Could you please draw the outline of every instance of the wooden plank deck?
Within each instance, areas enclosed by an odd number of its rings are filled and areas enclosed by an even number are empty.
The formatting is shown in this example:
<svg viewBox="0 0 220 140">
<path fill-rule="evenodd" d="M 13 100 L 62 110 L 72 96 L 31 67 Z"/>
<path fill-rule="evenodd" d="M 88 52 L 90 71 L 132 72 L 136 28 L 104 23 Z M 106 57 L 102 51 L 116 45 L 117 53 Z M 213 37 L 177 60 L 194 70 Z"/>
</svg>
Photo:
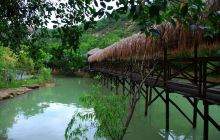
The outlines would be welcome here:
<svg viewBox="0 0 220 140">
<path fill-rule="evenodd" d="M 164 87 L 164 83 L 162 78 L 160 78 L 157 80 L 158 79 L 154 76 L 155 77 L 150 77 L 144 82 L 148 85 L 153 87 L 153 86 L 165 89 L 166 89 L 171 92 L 174 92 L 180 94 L 184 96 L 191 97 L 195 97 L 202 100 L 204 97 L 200 92 L 199 94 L 199 90 L 198 86 L 188 83 L 181 82 L 181 80 L 168 80 L 166 86 L 166 88 Z M 134 81 L 138 83 L 142 81 L 143 77 L 136 73 L 129 73 L 113 72 L 109 70 L 103 69 L 94 69 L 96 68 L 90 70 L 94 71 L 99 72 L 110 75 L 114 77 L 125 78 Z M 208 88 L 206 94 L 205 100 L 206 100 L 213 104 L 220 104 L 220 88 Z"/>
</svg>

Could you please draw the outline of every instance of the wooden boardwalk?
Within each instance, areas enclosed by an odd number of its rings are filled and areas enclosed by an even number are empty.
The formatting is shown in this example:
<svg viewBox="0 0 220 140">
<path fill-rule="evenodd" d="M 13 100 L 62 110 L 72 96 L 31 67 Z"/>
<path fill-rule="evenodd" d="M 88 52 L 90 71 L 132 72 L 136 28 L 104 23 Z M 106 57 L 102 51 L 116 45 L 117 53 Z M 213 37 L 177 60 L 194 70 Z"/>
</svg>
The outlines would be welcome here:
<svg viewBox="0 0 220 140">
<path fill-rule="evenodd" d="M 213 125 L 220 131 L 220 126 L 214 119 L 210 117 L 209 112 L 209 105 L 220 105 L 220 57 L 197 57 L 195 58 L 187 58 L 171 59 L 165 58 L 156 60 L 136 61 L 106 61 L 90 63 L 90 71 L 99 72 L 103 78 L 104 84 L 108 86 L 110 82 L 114 84 L 116 88 L 116 92 L 118 92 L 118 87 L 121 85 L 123 89 L 123 92 L 128 91 L 133 89 L 129 89 L 124 85 L 129 85 L 135 87 L 135 85 L 138 85 L 144 80 L 143 92 L 145 92 L 145 115 L 147 115 L 147 111 L 149 106 L 160 97 L 165 103 L 166 111 L 166 130 L 169 130 L 169 104 L 174 105 L 180 112 L 192 125 L 195 129 L 197 122 L 197 115 L 200 115 L 204 122 L 204 140 L 208 140 L 208 129 L 209 123 Z M 193 107 L 193 119 L 189 118 L 176 103 L 169 98 L 169 94 L 174 93 L 183 95 L 186 99 Z M 203 102 L 204 108 L 202 112 L 197 106 L 199 100 Z M 153 90 L 157 95 L 152 100 L 152 96 Z M 162 91 L 158 90 L 159 87 Z M 162 96 L 163 93 L 166 96 Z"/>
</svg>

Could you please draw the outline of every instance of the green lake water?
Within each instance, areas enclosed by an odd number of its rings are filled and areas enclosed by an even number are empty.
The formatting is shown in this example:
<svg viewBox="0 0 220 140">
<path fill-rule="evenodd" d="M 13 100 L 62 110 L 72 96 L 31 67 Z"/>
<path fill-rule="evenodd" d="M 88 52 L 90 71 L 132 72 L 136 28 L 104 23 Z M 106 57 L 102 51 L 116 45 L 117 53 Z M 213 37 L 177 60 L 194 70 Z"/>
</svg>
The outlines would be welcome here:
<svg viewBox="0 0 220 140">
<path fill-rule="evenodd" d="M 35 90 L 30 93 L 8 100 L 0 101 L 0 140 L 65 140 L 64 136 L 65 130 L 71 118 L 76 111 L 93 111 L 93 108 L 84 108 L 80 102 L 79 97 L 90 92 L 92 89 L 91 85 L 96 81 L 90 79 L 76 78 L 55 78 L 56 87 L 43 88 Z M 196 129 L 193 129 L 189 122 L 171 105 L 170 112 L 170 127 L 171 131 L 167 134 L 164 130 L 165 122 L 165 106 L 162 100 L 160 98 L 149 107 L 149 115 L 144 118 L 144 104 L 142 100 L 139 102 L 129 128 L 125 137 L 125 140 L 161 140 L 165 139 L 172 140 L 201 140 L 203 135 L 203 120 L 198 116 L 198 124 Z M 192 108 L 185 98 L 176 94 L 172 94 L 171 98 L 192 118 Z M 210 116 L 220 124 L 220 107 L 215 105 L 216 106 L 210 106 Z M 220 140 L 220 132 L 210 124 L 209 127 L 209 136 L 210 140 Z M 91 128 L 86 134 L 87 138 L 90 140 L 94 139 L 93 135 L 95 134 L 97 128 Z M 103 88 L 104 91 L 109 92 L 108 89 Z M 201 102 L 198 106 L 202 109 Z"/>
</svg>

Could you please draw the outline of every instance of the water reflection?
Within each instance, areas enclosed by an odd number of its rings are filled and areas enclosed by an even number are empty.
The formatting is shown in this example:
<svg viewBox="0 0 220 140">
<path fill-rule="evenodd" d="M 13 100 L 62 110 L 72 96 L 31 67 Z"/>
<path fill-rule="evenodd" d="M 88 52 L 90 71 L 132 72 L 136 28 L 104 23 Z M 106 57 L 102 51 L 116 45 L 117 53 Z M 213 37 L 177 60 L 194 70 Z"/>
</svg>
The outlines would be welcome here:
<svg viewBox="0 0 220 140">
<path fill-rule="evenodd" d="M 32 138 L 32 140 L 44 140 L 48 139 L 59 140 L 64 139 L 65 128 L 67 125 L 73 114 L 73 112 L 77 112 L 79 111 L 81 112 L 88 111 L 87 109 L 76 107 L 78 106 L 67 106 L 60 103 L 40 103 L 39 106 L 46 106 L 43 113 L 38 114 L 28 118 L 23 114 L 21 114 L 16 118 L 20 120 L 12 126 L 14 127 L 8 129 L 8 136 L 13 139 L 19 140 L 23 140 L 28 138 Z M 96 130 L 94 128 L 91 132 L 91 130 L 85 135 L 92 136 L 93 136 Z M 20 133 L 22 132 L 21 131 L 26 133 Z M 77 122 L 79 122 L 78 119 Z"/>
<path fill-rule="evenodd" d="M 71 118 L 74 112 L 78 110 L 85 110 L 80 105 L 79 97 L 86 93 L 90 90 L 91 79 L 69 78 L 58 78 L 56 80 L 57 86 L 55 87 L 41 89 L 33 91 L 32 93 L 17 97 L 13 99 L 2 101 L 0 103 L 0 120 L 5 120 L 0 122 L 0 139 L 2 140 L 6 139 L 23 140 L 31 138 L 36 140 L 58 139 L 64 139 L 64 133 L 65 129 Z"/>
<path fill-rule="evenodd" d="M 91 90 L 91 85 L 94 81 L 90 79 L 70 78 L 58 78 L 56 79 L 57 86 L 53 87 L 36 90 L 29 94 L 19 96 L 13 99 L 2 101 L 0 103 L 0 140 L 5 140 L 9 139 L 18 140 L 64 140 L 64 133 L 68 123 L 75 112 L 93 111 L 94 110 L 83 108 L 82 104 L 78 98 Z M 198 117 L 197 129 L 193 129 L 189 122 L 172 106 L 170 106 L 170 128 L 173 130 L 168 133 L 164 130 L 165 122 L 165 107 L 163 101 L 159 99 L 157 102 L 153 103 L 149 110 L 149 115 L 144 118 L 144 101 L 142 100 L 139 102 L 127 133 L 124 140 L 144 140 L 148 139 L 157 140 L 198 140 L 202 139 L 203 125 L 202 118 Z M 171 99 L 175 101 L 191 119 L 193 114 L 192 107 L 180 96 L 172 93 Z M 218 122 L 220 122 L 220 113 L 219 106 L 210 106 L 210 115 Z M 220 137 L 220 133 L 210 123 L 209 132 L 210 140 L 218 140 Z M 96 128 L 90 128 L 86 135 L 89 140 L 94 139 Z M 200 103 L 198 107 L 202 109 L 202 105 Z M 92 122 L 86 122 L 85 125 L 87 125 Z M 77 123 L 81 123 L 79 119 Z"/>
<path fill-rule="evenodd" d="M 196 139 L 195 131 L 191 130 L 189 130 L 189 133 L 185 134 L 179 134 L 178 136 L 178 132 L 173 131 L 175 130 L 166 131 L 165 129 L 162 129 L 158 132 L 160 133 L 158 134 L 166 140 L 189 140 Z M 203 137 L 198 138 L 201 139 L 203 139 Z"/>
</svg>

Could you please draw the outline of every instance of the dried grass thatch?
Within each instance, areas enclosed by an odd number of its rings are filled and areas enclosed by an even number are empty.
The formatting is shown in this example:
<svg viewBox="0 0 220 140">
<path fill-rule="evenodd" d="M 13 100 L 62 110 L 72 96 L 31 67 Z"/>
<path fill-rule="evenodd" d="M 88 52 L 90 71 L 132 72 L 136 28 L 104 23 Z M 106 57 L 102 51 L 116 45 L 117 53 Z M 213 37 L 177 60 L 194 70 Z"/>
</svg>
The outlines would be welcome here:
<svg viewBox="0 0 220 140">
<path fill-rule="evenodd" d="M 89 57 L 88 60 L 90 62 L 98 61 L 113 60 L 143 60 L 156 58 L 162 56 L 163 52 L 163 47 L 167 47 L 169 52 L 169 54 L 174 55 L 178 52 L 187 51 L 192 51 L 195 44 L 197 44 L 201 46 L 210 46 L 206 40 L 202 37 L 203 35 L 202 31 L 197 29 L 196 31 L 191 31 L 187 29 L 182 25 L 178 23 L 175 27 L 170 23 L 165 23 L 157 26 L 157 30 L 159 31 L 159 35 L 157 39 L 155 39 L 151 34 L 151 36 L 147 38 L 144 34 L 136 34 L 132 36 L 126 38 L 104 49 L 97 52 Z M 208 12 L 219 11 L 220 9 L 220 0 L 206 0 L 207 4 L 207 9 L 206 13 Z"/>
<path fill-rule="evenodd" d="M 169 54 L 174 55 L 178 52 L 183 51 L 190 51 L 192 50 L 194 45 L 197 44 L 202 45 L 207 43 L 203 37 L 202 36 L 202 31 L 200 30 L 193 31 L 193 32 L 188 29 L 187 29 L 180 24 L 178 24 L 175 26 L 169 23 L 165 23 L 163 24 L 158 26 L 157 29 L 159 31 L 159 35 L 157 39 L 155 38 L 151 35 L 151 36 L 147 38 L 144 34 L 136 34 L 132 36 L 126 38 L 96 53 L 88 58 L 89 63 L 90 62 L 98 61 L 113 60 L 111 61 L 118 60 L 142 60 L 158 58 L 158 57 L 163 56 L 163 48 L 166 46 L 168 49 Z"/>
</svg>

